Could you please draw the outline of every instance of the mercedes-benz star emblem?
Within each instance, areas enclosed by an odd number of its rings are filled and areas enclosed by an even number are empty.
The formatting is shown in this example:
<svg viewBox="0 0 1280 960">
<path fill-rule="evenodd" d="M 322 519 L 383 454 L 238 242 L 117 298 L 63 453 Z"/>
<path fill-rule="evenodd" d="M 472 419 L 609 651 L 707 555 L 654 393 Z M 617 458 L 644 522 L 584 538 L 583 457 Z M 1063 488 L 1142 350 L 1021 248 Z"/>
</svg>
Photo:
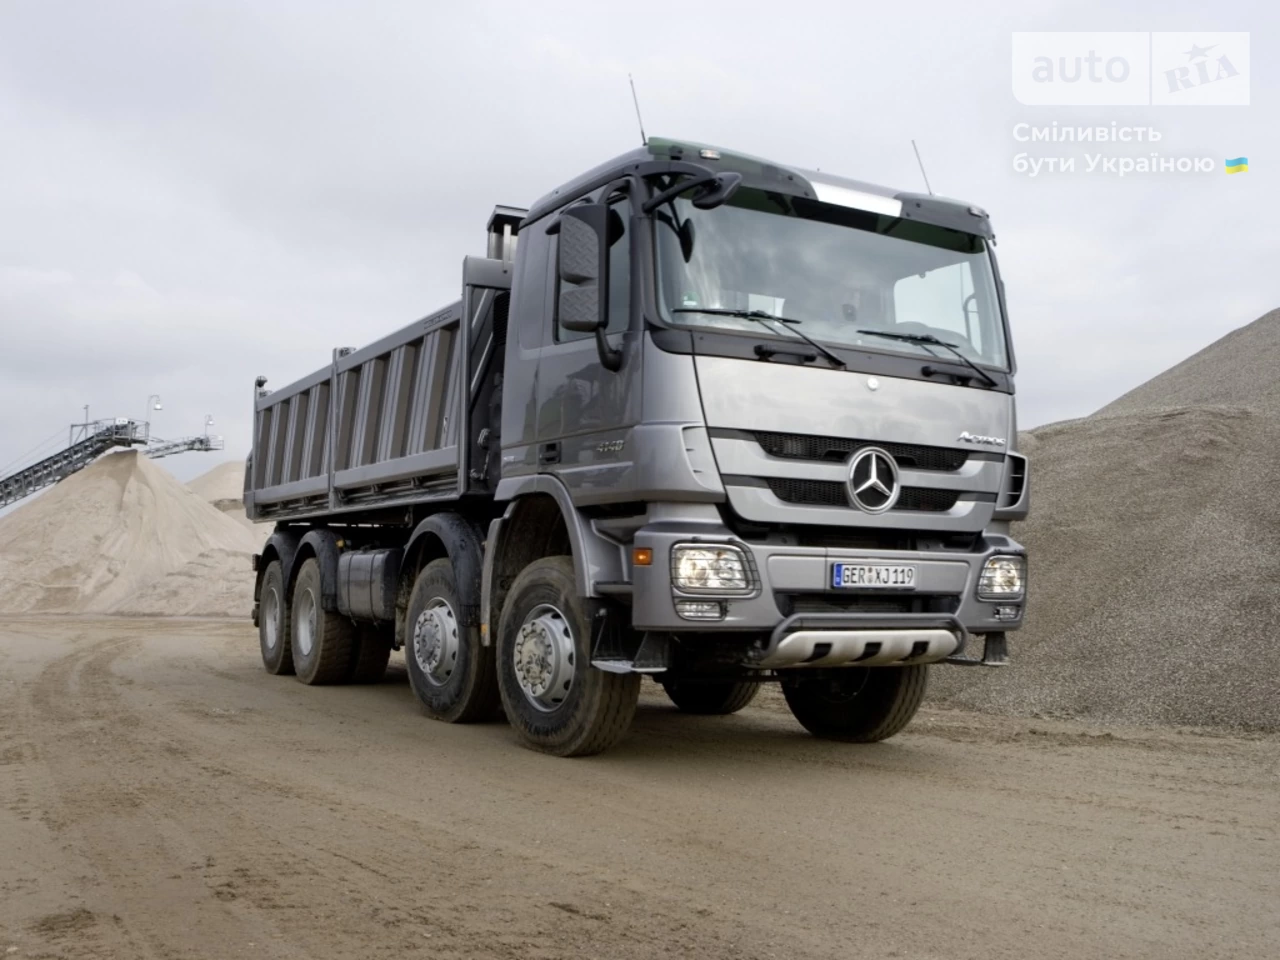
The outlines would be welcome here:
<svg viewBox="0 0 1280 960">
<path fill-rule="evenodd" d="M 848 485 L 849 495 L 854 505 L 868 514 L 881 514 L 891 509 L 897 501 L 900 493 L 898 469 L 896 462 L 890 454 L 880 448 L 868 447 L 859 451 L 852 460 Z"/>
</svg>

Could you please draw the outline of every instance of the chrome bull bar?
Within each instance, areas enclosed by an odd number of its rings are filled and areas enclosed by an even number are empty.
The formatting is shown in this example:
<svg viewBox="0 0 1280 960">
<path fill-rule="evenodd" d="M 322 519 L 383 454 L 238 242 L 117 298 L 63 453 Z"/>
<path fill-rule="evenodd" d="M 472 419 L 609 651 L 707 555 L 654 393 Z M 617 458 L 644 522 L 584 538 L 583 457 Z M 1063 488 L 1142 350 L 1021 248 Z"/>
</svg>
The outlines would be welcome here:
<svg viewBox="0 0 1280 960">
<path fill-rule="evenodd" d="M 963 650 L 969 634 L 954 616 L 934 614 L 832 613 L 828 614 L 798 614 L 786 619 L 774 630 L 767 647 L 755 656 L 753 665 L 767 669 L 846 666 L 891 666 L 934 663 L 955 657 Z"/>
</svg>

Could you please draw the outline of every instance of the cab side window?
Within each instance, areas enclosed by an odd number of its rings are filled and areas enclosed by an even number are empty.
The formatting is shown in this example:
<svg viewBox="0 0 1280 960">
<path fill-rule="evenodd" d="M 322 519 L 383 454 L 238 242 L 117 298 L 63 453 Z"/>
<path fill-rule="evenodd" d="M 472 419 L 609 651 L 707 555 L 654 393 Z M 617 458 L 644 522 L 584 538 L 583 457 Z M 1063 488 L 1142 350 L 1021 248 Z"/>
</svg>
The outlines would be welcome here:
<svg viewBox="0 0 1280 960">
<path fill-rule="evenodd" d="M 611 208 L 621 225 L 621 233 L 610 246 L 608 320 L 605 333 L 611 334 L 623 332 L 629 328 L 631 291 L 630 280 L 631 269 L 630 204 L 626 197 L 620 197 L 610 202 Z M 567 342 L 591 337 L 595 334 L 567 330 L 560 326 L 557 310 L 555 336 L 556 342 Z M 557 270 L 556 295 L 554 302 L 558 304 L 558 274 Z"/>
</svg>

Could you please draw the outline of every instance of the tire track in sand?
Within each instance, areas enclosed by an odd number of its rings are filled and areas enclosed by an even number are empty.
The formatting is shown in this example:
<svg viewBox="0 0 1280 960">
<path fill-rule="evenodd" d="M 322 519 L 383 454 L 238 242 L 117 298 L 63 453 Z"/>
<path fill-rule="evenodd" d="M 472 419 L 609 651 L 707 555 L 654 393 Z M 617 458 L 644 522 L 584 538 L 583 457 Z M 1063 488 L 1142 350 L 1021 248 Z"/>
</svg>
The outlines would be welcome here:
<svg viewBox="0 0 1280 960">
<path fill-rule="evenodd" d="M 215 856 L 169 814 L 164 766 L 181 757 L 181 747 L 147 736 L 140 717 L 123 708 L 112 667 L 120 658 L 138 653 L 143 640 L 110 624 L 81 632 L 73 641 L 73 650 L 47 664 L 32 684 L 26 731 L 45 753 L 53 790 L 43 818 L 66 849 L 81 858 L 92 872 L 83 882 L 85 905 L 54 913 L 29 926 L 32 939 L 63 956 L 177 958 L 239 955 L 244 951 L 266 957 L 298 957 L 290 946 L 273 942 L 269 930 L 234 904 L 227 903 L 207 877 Z"/>
</svg>

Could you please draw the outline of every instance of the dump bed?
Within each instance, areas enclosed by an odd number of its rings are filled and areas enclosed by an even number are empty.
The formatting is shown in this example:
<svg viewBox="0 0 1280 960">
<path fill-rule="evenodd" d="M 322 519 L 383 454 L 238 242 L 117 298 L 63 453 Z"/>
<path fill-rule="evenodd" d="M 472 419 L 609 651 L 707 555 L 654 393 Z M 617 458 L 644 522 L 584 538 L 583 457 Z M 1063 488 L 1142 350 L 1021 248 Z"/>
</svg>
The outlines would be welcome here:
<svg viewBox="0 0 1280 960">
<path fill-rule="evenodd" d="M 459 471 L 461 320 L 461 301 L 355 352 L 336 349 L 331 364 L 311 375 L 257 399 L 246 508 L 257 520 L 314 515 L 392 501 L 458 496 Z"/>
<path fill-rule="evenodd" d="M 499 206 L 488 223 L 488 256 L 463 259 L 462 299 L 362 349 L 335 349 L 330 365 L 283 388 L 256 395 L 253 440 L 246 481 L 245 504 L 249 517 L 258 521 L 305 519 L 337 514 L 349 522 L 361 522 L 360 512 L 488 492 L 497 479 L 487 447 L 497 445 L 497 424 L 490 424 L 491 403 L 503 364 L 511 280 L 519 224 L 526 210 Z"/>
</svg>

